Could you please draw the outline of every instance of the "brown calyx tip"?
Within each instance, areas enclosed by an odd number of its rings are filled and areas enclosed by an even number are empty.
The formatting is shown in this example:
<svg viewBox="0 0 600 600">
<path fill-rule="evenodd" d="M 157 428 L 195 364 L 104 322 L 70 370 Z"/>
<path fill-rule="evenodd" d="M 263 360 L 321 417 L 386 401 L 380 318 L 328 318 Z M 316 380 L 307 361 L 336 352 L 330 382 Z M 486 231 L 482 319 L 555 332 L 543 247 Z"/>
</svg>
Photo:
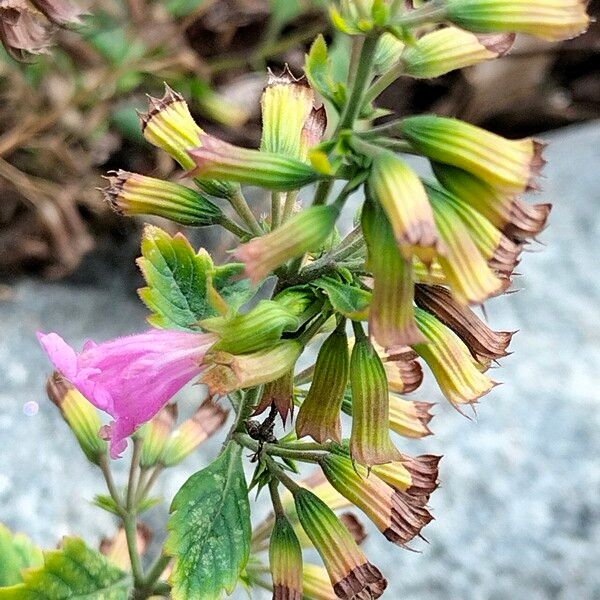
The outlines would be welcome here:
<svg viewBox="0 0 600 600">
<path fill-rule="evenodd" d="M 499 57 L 506 55 L 513 47 L 516 37 L 516 33 L 501 33 L 499 34 L 479 34 L 476 36 L 481 44 L 488 50 L 494 53 Z"/>
<path fill-rule="evenodd" d="M 127 181 L 132 175 L 134 174 L 120 169 L 116 171 L 110 171 L 103 178 L 107 180 L 110 185 L 106 188 L 97 188 L 103 193 L 104 198 L 114 211 L 122 215 L 121 207 L 119 206 L 118 199 Z"/>
<path fill-rule="evenodd" d="M 539 181 L 543 169 L 547 162 L 543 156 L 543 152 L 547 145 L 547 143 L 537 139 L 533 139 L 533 156 L 530 163 L 530 174 L 526 189 L 528 191 L 539 191 L 541 188 Z"/>
<path fill-rule="evenodd" d="M 357 544 L 361 544 L 367 537 L 367 533 L 364 526 L 361 522 L 356 515 L 350 512 L 346 512 L 340 515 L 340 520 L 345 526 L 351 534 Z"/>
<path fill-rule="evenodd" d="M 532 205 L 516 197 L 511 207 L 510 221 L 504 228 L 503 232 L 507 237 L 519 240 L 533 239 L 545 229 L 550 214 L 552 209 L 552 204 L 548 203 L 540 203 Z"/>
<path fill-rule="evenodd" d="M 311 88 L 310 85 L 305 75 L 299 77 L 295 77 L 290 68 L 288 63 L 285 63 L 284 67 L 280 74 L 276 75 L 270 68 L 266 69 L 268 74 L 267 87 L 271 87 L 277 85 L 285 85 L 296 84 Z"/>
<path fill-rule="evenodd" d="M 164 83 L 164 93 L 161 98 L 157 98 L 147 95 L 148 102 L 149 104 L 148 111 L 144 113 L 137 111 L 138 116 L 140 119 L 143 131 L 154 116 L 163 111 L 176 102 L 184 102 L 183 96 L 168 86 L 168 84 Z"/>
<path fill-rule="evenodd" d="M 73 386 L 58 371 L 54 371 L 47 381 L 46 390 L 48 398 L 59 408 L 61 407 L 65 396 Z"/>
<path fill-rule="evenodd" d="M 277 584 L 273 586 L 273 593 L 272 600 L 302 600 L 303 596 L 301 590 L 295 588 L 291 588 L 284 584 Z"/>
<path fill-rule="evenodd" d="M 427 502 L 430 496 L 437 488 L 439 484 L 439 463 L 442 457 L 438 455 L 422 455 L 415 457 L 407 455 L 403 455 L 402 462 L 403 466 L 407 469 L 411 476 L 412 484 L 406 491 L 410 496 L 423 498 L 423 502 Z"/>
<path fill-rule="evenodd" d="M 390 527 L 382 533 L 391 542 L 404 547 L 409 542 L 419 535 L 422 529 L 434 519 L 425 506 L 427 499 L 425 496 L 413 496 L 400 490 L 395 490 L 392 497 L 391 518 Z"/>
<path fill-rule="evenodd" d="M 431 433 L 432 433 L 427 426 L 430 423 L 434 416 L 430 411 L 435 405 L 435 403 L 431 403 L 419 401 L 414 401 L 413 404 L 417 412 L 417 418 L 426 429 Z"/>
<path fill-rule="evenodd" d="M 368 562 L 354 568 L 351 572 L 342 579 L 333 585 L 334 591 L 337 597 L 343 600 L 374 600 L 382 596 L 387 586 L 387 581 L 378 568 Z"/>
</svg>

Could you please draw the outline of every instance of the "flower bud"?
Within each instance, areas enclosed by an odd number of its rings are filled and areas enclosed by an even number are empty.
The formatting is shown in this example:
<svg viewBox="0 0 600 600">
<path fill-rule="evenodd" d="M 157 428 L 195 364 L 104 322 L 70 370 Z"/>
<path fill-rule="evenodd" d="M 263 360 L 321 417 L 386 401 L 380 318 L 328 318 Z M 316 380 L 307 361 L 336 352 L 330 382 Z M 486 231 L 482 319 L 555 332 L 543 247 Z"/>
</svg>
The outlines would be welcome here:
<svg viewBox="0 0 600 600">
<path fill-rule="evenodd" d="M 412 438 L 421 438 L 433 434 L 428 425 L 433 416 L 429 411 L 434 404 L 422 402 L 404 400 L 390 393 L 389 404 L 389 408 L 390 428 L 395 432 L 405 437 Z"/>
<path fill-rule="evenodd" d="M 120 214 L 128 216 L 137 215 L 152 215 L 162 217 L 187 226 L 207 226 L 219 223 L 223 215 L 220 208 L 199 193 L 183 185 L 165 181 L 158 179 L 120 170 L 116 172 L 109 173 L 108 179 L 110 186 L 103 190 L 106 199 L 114 210 Z"/>
<path fill-rule="evenodd" d="M 412 274 L 412 265 L 409 259 L 403 256 L 395 240 L 391 225 L 382 209 L 375 202 L 367 201 L 363 206 L 361 222 L 367 248 L 367 267 L 373 275 L 374 283 L 373 294 L 369 311 L 369 332 L 376 342 L 387 350 L 423 341 L 422 335 L 416 326 L 413 307 L 414 284 Z"/>
<path fill-rule="evenodd" d="M 304 563 L 303 569 L 304 597 L 308 600 L 336 600 L 338 598 L 333 589 L 326 570 L 322 567 L 311 563 Z"/>
<path fill-rule="evenodd" d="M 377 599 L 381 596 L 387 586 L 387 582 L 379 570 L 370 563 L 349 532 L 326 504 L 311 492 L 301 488 L 293 491 L 297 514 L 301 524 L 319 553 L 327 571 L 336 596 L 344 600 L 356 600 L 363 598 Z"/>
<path fill-rule="evenodd" d="M 391 439 L 389 429 L 389 396 L 386 375 L 382 362 L 377 353 L 367 338 L 363 335 L 355 341 L 351 356 L 350 373 L 350 378 L 352 397 L 352 426 L 350 448 L 352 458 L 361 464 L 369 466 L 399 459 L 399 453 Z"/>
<path fill-rule="evenodd" d="M 255 409 L 254 414 L 260 414 L 272 406 L 275 406 L 284 424 L 285 424 L 290 413 L 293 417 L 294 401 L 294 371 L 291 369 L 280 377 L 265 384 L 259 405 Z"/>
<path fill-rule="evenodd" d="M 424 35 L 415 44 L 406 46 L 401 58 L 404 73 L 413 77 L 426 79 L 440 76 L 452 71 L 474 65 L 484 61 L 502 56 L 510 50 L 514 42 L 515 35 L 479 36 L 455 27 L 446 27 Z"/>
<path fill-rule="evenodd" d="M 377 476 L 374 471 L 370 472 L 363 466 L 354 464 L 350 458 L 332 453 L 323 457 L 320 462 L 322 469 L 332 486 L 366 514 L 388 540 L 402 547 L 419 534 L 423 527 L 431 521 L 432 517 L 424 506 L 424 502 L 417 502 L 402 490 L 393 488 Z"/>
<path fill-rule="evenodd" d="M 434 315 L 441 322 L 452 330 L 465 343 L 474 359 L 483 364 L 509 355 L 507 349 L 515 332 L 495 332 L 467 306 L 458 302 L 447 289 L 441 286 L 429 286 L 417 285 L 415 292 L 415 301 L 419 307 Z"/>
<path fill-rule="evenodd" d="M 300 408 L 296 421 L 296 431 L 299 438 L 309 435 L 320 444 L 330 439 L 341 443 L 341 433 L 340 412 L 349 374 L 349 356 L 348 343 L 345 331 L 339 326 L 327 339 L 320 348 L 315 365 L 315 369 L 311 386 Z"/>
<path fill-rule="evenodd" d="M 416 173 L 403 161 L 390 151 L 384 151 L 374 156 L 368 183 L 369 193 L 383 208 L 388 218 L 401 251 L 406 258 L 411 258 L 414 252 L 424 263 L 431 263 L 436 254 L 444 250 L 437 231 L 432 210 L 424 187 Z"/>
<path fill-rule="evenodd" d="M 338 208 L 332 205 L 311 207 L 297 214 L 292 217 L 282 225 L 266 235 L 256 238 L 240 246 L 236 252 L 236 257 L 246 264 L 246 274 L 255 285 L 268 276 L 276 269 L 290 260 L 298 257 L 310 251 L 316 251 L 326 241 L 332 230 L 339 213 Z"/>
<path fill-rule="evenodd" d="M 426 311 L 416 308 L 416 315 L 419 326 L 427 339 L 428 343 L 416 345 L 414 348 L 429 366 L 446 398 L 455 406 L 463 404 L 476 404 L 478 399 L 488 393 L 497 384 L 481 372 L 482 365 L 473 359 L 467 347 L 457 335 Z"/>
<path fill-rule="evenodd" d="M 212 352 L 206 356 L 205 363 L 209 366 L 200 381 L 208 386 L 211 395 L 224 395 L 239 389 L 245 389 L 257 386 L 279 378 L 293 368 L 303 349 L 302 345 L 294 340 L 286 340 L 275 343 L 269 348 L 253 353 L 242 355 L 235 355 L 222 351 Z"/>
<path fill-rule="evenodd" d="M 516 194 L 499 190 L 467 172 L 457 168 L 433 162 L 432 166 L 436 177 L 446 190 L 468 203 L 497 227 L 508 237 L 523 240 L 534 238 L 544 229 L 551 210 L 551 204 L 539 204 L 531 205 L 519 198 Z"/>
<path fill-rule="evenodd" d="M 177 406 L 174 404 L 169 404 L 162 409 L 156 416 L 143 426 L 144 431 L 140 461 L 140 466 L 144 468 L 152 467 L 159 463 L 166 445 L 175 425 L 177 418 Z"/>
<path fill-rule="evenodd" d="M 583 0 L 445 0 L 445 13 L 448 19 L 464 28 L 480 32 L 489 32 L 506 31 L 532 34 L 543 39 L 557 41 L 572 38 L 584 32 L 589 24 L 589 17 L 586 13 L 587 2 Z"/>
<path fill-rule="evenodd" d="M 444 201 L 439 195 L 431 194 L 430 196 L 438 228 L 447 247 L 447 252 L 445 256 L 439 256 L 438 260 L 455 297 L 464 304 L 473 303 L 481 303 L 491 297 L 503 292 L 509 283 L 496 276 L 475 243 L 469 230 L 453 207 Z"/>
<path fill-rule="evenodd" d="M 297 315 L 277 301 L 271 300 L 262 300 L 246 314 L 236 314 L 210 318 L 201 321 L 200 325 L 204 330 L 218 334 L 220 340 L 212 347 L 216 350 L 222 350 L 235 354 L 242 354 L 257 351 L 265 348 L 280 340 L 283 332 L 295 331 L 300 325 L 300 321 Z"/>
<path fill-rule="evenodd" d="M 60 410 L 63 417 L 73 432 L 82 450 L 89 461 L 95 464 L 99 463 L 101 457 L 106 456 L 107 452 L 107 443 L 99 435 L 102 424 L 97 411 L 89 401 L 58 372 L 54 372 L 48 380 L 46 388 L 48 397 Z"/>
<path fill-rule="evenodd" d="M 200 136 L 204 133 L 191 116 L 188 105 L 180 94 L 165 85 L 165 95 L 160 99 L 149 97 L 149 109 L 147 113 L 140 115 L 143 135 L 149 142 L 165 151 L 185 169 L 189 171 L 194 168 L 195 164 L 188 152 L 200 145 Z M 229 198 L 234 195 L 238 187 L 232 183 L 196 178 L 196 182 L 201 189 L 210 195 L 221 198 Z"/>
<path fill-rule="evenodd" d="M 261 99 L 262 117 L 262 136 L 260 149 L 264 152 L 279 154 L 303 160 L 303 131 L 314 107 L 314 92 L 305 78 L 296 79 L 286 65 L 282 73 L 277 77 L 269 69 L 268 82 Z"/>
<path fill-rule="evenodd" d="M 210 398 L 203 402 L 190 419 L 183 422 L 168 439 L 162 452 L 161 463 L 167 467 L 171 467 L 181 462 L 201 445 L 205 441 L 221 429 L 227 418 L 229 411 L 224 409 Z"/>
<path fill-rule="evenodd" d="M 273 600 L 303 600 L 303 574 L 302 569 L 303 565 L 302 550 L 300 544 L 292 526 L 285 516 L 277 516 L 271 536 L 269 552 L 269 561 L 273 584 Z"/>
<path fill-rule="evenodd" d="M 511 280 L 514 270 L 520 261 L 520 256 L 523 246 L 509 239 L 486 218 L 465 201 L 448 192 L 436 183 L 430 182 L 426 185 L 429 196 L 438 198 L 439 202 L 451 206 L 467 228 L 472 239 L 482 256 L 487 260 L 489 265 L 501 279 Z"/>
<path fill-rule="evenodd" d="M 373 473 L 395 489 L 406 493 L 410 496 L 420 498 L 423 503 L 427 502 L 431 494 L 438 488 L 439 463 L 442 457 L 433 455 L 423 455 L 415 457 L 403 455 L 402 460 L 373 467 Z"/>
<path fill-rule="evenodd" d="M 416 150 L 432 160 L 460 168 L 482 179 L 494 187 L 518 193 L 533 189 L 539 189 L 537 180 L 545 162 L 542 157 L 543 144 L 531 138 L 516 140 L 509 140 L 458 119 L 426 115 L 405 118 L 399 127 L 404 137 Z"/>
<path fill-rule="evenodd" d="M 206 134 L 202 134 L 197 148 L 191 149 L 189 153 L 195 164 L 192 174 L 203 178 L 213 178 L 219 181 L 231 181 L 263 187 L 269 189 L 283 191 L 298 189 L 320 179 L 321 175 L 309 165 L 296 158 L 279 154 L 238 147 Z"/>
</svg>

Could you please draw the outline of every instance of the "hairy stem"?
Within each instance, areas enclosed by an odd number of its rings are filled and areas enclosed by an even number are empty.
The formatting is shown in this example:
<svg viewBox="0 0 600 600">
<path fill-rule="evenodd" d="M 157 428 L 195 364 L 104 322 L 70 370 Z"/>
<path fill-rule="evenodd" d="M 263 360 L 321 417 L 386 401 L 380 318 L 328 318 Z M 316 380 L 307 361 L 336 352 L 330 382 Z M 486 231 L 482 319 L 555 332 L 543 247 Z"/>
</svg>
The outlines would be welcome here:
<svg viewBox="0 0 600 600">
<path fill-rule="evenodd" d="M 253 234 L 260 237 L 264 232 L 250 208 L 242 192 L 239 189 L 229 200 L 231 205 Z"/>
</svg>

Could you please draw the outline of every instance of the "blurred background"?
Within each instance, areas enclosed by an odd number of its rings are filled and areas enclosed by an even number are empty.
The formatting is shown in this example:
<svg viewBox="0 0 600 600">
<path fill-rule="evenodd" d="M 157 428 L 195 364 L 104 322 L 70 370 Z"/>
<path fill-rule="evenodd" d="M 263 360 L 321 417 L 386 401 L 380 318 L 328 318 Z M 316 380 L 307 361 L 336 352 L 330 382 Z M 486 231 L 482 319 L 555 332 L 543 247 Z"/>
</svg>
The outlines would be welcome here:
<svg viewBox="0 0 600 600">
<path fill-rule="evenodd" d="M 113 532 L 114 522 L 88 502 L 102 490 L 101 478 L 86 465 L 56 410 L 44 399 L 43 386 L 50 369 L 35 340 L 35 330 L 58 330 L 77 347 L 88 337 L 100 340 L 143 329 L 145 312 L 134 297 L 141 280 L 134 266 L 142 222 L 113 215 L 97 190 L 107 170 L 120 168 L 166 178 L 177 176 L 174 162 L 142 140 L 136 111 L 147 108 L 146 94 L 161 96 L 164 82 L 185 95 L 203 128 L 237 144 L 256 146 L 260 137 L 259 102 L 267 65 L 277 71 L 286 63 L 300 76 L 305 52 L 316 34 L 325 31 L 340 71 L 345 67 L 349 50 L 344 39 L 330 31 L 322 0 L 101 0 L 87 4 L 90 13 L 75 30 L 54 30 L 50 51 L 27 64 L 16 62 L 0 48 L 0 520 L 46 546 L 54 546 L 63 534 L 81 534 L 92 543 Z M 441 469 L 442 487 L 431 499 L 436 520 L 424 532 L 430 543 L 415 544 L 418 554 L 395 549 L 373 533 L 367 540 L 367 551 L 392 580 L 388 597 L 415 600 L 600 599 L 600 303 L 598 273 L 600 249 L 600 59 L 600 27 L 595 22 L 586 35 L 557 45 L 522 36 L 507 57 L 429 81 L 399 80 L 380 100 L 402 114 L 431 111 L 457 116 L 512 138 L 536 133 L 550 142 L 545 191 L 534 200 L 555 203 L 549 229 L 523 261 L 517 293 L 492 301 L 487 312 L 494 328 L 520 331 L 496 378 L 506 383 L 483 400 L 475 422 L 462 418 L 439 398 L 430 382 L 412 396 L 437 403 L 433 437 L 403 445 L 409 453 L 444 453 Z M 195 456 L 164 479 L 162 490 L 167 498 L 218 449 L 216 441 L 205 455 Z M 207 230 L 187 232 L 197 246 L 205 245 L 224 257 L 232 239 Z M 198 390 L 187 390 L 182 403 L 197 405 Z M 600 17 L 600 1 L 590 2 L 590 13 Z M 152 518 L 158 524 L 167 516 L 163 506 Z"/>
</svg>

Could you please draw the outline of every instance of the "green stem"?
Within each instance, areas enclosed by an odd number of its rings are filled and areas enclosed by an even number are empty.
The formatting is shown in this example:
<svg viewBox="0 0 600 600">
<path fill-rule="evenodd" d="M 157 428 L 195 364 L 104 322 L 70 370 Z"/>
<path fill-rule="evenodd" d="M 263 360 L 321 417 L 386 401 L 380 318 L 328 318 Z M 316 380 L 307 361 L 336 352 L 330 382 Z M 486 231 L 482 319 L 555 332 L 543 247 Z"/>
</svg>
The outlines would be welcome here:
<svg viewBox="0 0 600 600">
<path fill-rule="evenodd" d="M 287 193 L 283 208 L 282 218 L 282 222 L 286 222 L 293 214 L 294 208 L 298 195 L 298 191 L 294 190 Z"/>
<path fill-rule="evenodd" d="M 351 129 L 362 108 L 366 89 L 371 80 L 373 63 L 375 58 L 378 44 L 379 36 L 365 37 L 362 47 L 359 59 L 357 65 L 356 76 L 347 102 L 345 106 L 336 130 L 336 134 L 345 129 Z"/>
<path fill-rule="evenodd" d="M 228 199 L 231 205 L 253 234 L 260 237 L 264 232 L 250 208 L 241 190 L 239 188 L 234 195 Z"/>
<path fill-rule="evenodd" d="M 123 501 L 115 484 L 107 455 L 105 454 L 100 457 L 99 463 L 99 467 L 103 475 L 110 495 L 118 509 L 120 516 L 124 511 Z"/>
<path fill-rule="evenodd" d="M 265 456 L 264 460 L 271 473 L 293 494 L 303 490 L 304 489 L 300 486 L 292 479 L 287 474 L 270 456 Z"/>
<path fill-rule="evenodd" d="M 135 507 L 135 501 L 137 489 L 138 475 L 138 470 L 142 448 L 142 441 L 138 438 L 133 439 L 133 451 L 131 460 L 127 490 L 126 509 L 131 512 Z"/>
<path fill-rule="evenodd" d="M 226 229 L 239 238 L 246 238 L 251 237 L 250 232 L 240 226 L 228 217 L 222 214 L 217 223 Z"/>
<path fill-rule="evenodd" d="M 385 72 L 376 80 L 374 84 L 370 86 L 365 95 L 365 103 L 372 102 L 384 91 L 402 75 L 404 71 L 404 65 L 402 61 L 400 61 Z"/>
<path fill-rule="evenodd" d="M 136 588 L 144 586 L 143 573 L 140 556 L 138 551 L 137 538 L 137 516 L 135 512 L 127 512 L 122 516 L 131 566 L 134 583 Z"/>
<path fill-rule="evenodd" d="M 271 197 L 271 230 L 275 229 L 281 224 L 282 218 L 282 198 L 283 194 L 280 192 L 272 192 Z"/>
<path fill-rule="evenodd" d="M 285 516 L 285 513 L 278 490 L 279 482 L 277 479 L 271 479 L 269 482 L 269 490 L 274 511 L 275 515 L 282 517 Z"/>
<path fill-rule="evenodd" d="M 286 458 L 303 462 L 318 463 L 320 456 L 319 452 L 311 451 L 293 450 L 280 447 L 279 444 L 263 444 L 262 451 L 266 456 L 277 456 L 282 458 Z M 248 434 L 236 433 L 233 438 L 243 446 L 257 453 L 260 448 L 259 442 L 251 438 Z"/>
</svg>

